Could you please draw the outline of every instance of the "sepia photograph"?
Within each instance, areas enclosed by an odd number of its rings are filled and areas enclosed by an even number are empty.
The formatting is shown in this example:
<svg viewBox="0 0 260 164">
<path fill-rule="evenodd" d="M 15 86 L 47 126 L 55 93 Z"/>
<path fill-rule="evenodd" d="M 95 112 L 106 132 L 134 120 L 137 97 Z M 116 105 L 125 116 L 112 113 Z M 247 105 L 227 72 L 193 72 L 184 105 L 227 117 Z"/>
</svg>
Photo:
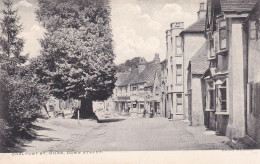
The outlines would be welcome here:
<svg viewBox="0 0 260 164">
<path fill-rule="evenodd" d="M 214 151 L 221 153 L 248 151 L 256 151 L 260 149 L 260 0 L 0 0 L 0 155 L 20 156 L 47 155 L 74 155 L 93 156 L 109 153 L 129 153 L 138 152 L 141 156 L 151 159 L 161 152 L 177 153 L 186 152 L 206 153 Z M 137 163 L 129 156 L 129 163 Z"/>
</svg>

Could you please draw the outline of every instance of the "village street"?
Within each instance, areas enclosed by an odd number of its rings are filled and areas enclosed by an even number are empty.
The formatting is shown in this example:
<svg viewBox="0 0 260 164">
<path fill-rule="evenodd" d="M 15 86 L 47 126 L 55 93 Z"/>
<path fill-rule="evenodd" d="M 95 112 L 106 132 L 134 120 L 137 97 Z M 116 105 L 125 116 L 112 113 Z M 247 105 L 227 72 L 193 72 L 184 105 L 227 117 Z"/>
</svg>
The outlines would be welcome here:
<svg viewBox="0 0 260 164">
<path fill-rule="evenodd" d="M 79 121 L 71 119 L 61 119 L 63 118 L 36 121 L 34 128 L 38 134 L 37 139 L 27 143 L 22 148 L 21 152 L 60 152 L 83 151 L 122 151 L 171 150 L 195 150 L 215 149 L 226 150 L 231 148 L 227 145 L 228 139 L 223 136 L 218 136 L 212 131 L 208 131 L 203 127 L 190 127 L 185 121 L 171 121 L 161 117 L 156 118 L 127 118 L 112 122 L 97 123 L 96 121 L 86 120 L 81 120 Z"/>
</svg>

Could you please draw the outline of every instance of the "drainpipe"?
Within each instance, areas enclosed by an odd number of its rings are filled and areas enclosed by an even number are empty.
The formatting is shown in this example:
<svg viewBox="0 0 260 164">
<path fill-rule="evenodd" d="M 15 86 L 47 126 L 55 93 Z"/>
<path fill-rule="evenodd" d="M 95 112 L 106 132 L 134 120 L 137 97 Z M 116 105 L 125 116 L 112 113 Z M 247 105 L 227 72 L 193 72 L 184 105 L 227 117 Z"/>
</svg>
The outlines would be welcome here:
<svg viewBox="0 0 260 164">
<path fill-rule="evenodd" d="M 245 125 L 245 135 L 249 134 L 248 133 L 248 129 L 247 116 L 247 103 L 248 105 L 247 98 L 247 94 L 248 90 L 247 92 L 248 76 L 248 44 L 249 46 L 248 40 L 248 36 L 246 35 L 248 30 L 247 22 L 248 21 L 244 22 L 242 26 L 243 26 L 243 35 L 244 41 L 243 39 L 244 45 L 244 47 L 243 52 L 245 64 L 243 65 L 245 66 L 244 73 L 244 90 L 245 88 L 244 93 L 244 101 L 245 99 L 244 108 Z"/>
</svg>

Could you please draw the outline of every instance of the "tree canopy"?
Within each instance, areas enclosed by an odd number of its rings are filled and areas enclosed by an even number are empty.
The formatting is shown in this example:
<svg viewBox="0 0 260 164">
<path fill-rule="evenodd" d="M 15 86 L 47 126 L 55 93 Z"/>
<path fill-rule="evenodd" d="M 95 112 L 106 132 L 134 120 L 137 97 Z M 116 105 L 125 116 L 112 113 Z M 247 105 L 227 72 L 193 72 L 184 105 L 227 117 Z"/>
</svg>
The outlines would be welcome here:
<svg viewBox="0 0 260 164">
<path fill-rule="evenodd" d="M 16 66 L 21 64 L 25 62 L 27 58 L 27 56 L 22 56 L 21 53 L 23 50 L 24 45 L 24 41 L 23 39 L 18 37 L 18 35 L 21 31 L 22 30 L 22 26 L 19 21 L 20 21 L 20 17 L 18 16 L 17 12 L 18 11 L 13 9 L 13 2 L 10 0 L 4 0 L 3 3 L 5 7 L 2 11 L 3 17 L 0 21 L 1 32 L 0 39 L 0 60 L 2 69 L 5 69 L 10 74 L 14 74 Z"/>
<path fill-rule="evenodd" d="M 24 40 L 18 37 L 20 32 L 22 31 L 22 26 L 19 22 L 20 19 L 16 10 L 13 9 L 13 2 L 10 0 L 4 0 L 1 4 L 1 6 L 3 2 L 4 8 L 1 13 L 0 28 L 0 125 L 0 152 L 8 152 L 10 147 L 14 147 L 15 143 L 20 142 L 18 138 L 32 137 L 30 130 L 31 122 L 40 116 L 40 110 L 42 106 L 48 99 L 48 87 L 37 82 L 41 80 L 35 76 L 36 70 L 41 63 L 39 60 L 32 60 L 28 65 L 22 64 L 27 61 L 27 56 L 23 56 L 22 53 L 24 45 Z"/>
<path fill-rule="evenodd" d="M 38 0 L 39 4 L 39 8 L 36 13 L 39 21 L 47 31 L 44 38 L 41 42 L 42 49 L 41 53 L 44 63 L 38 73 L 38 75 L 42 77 L 42 81 L 46 83 L 50 86 L 51 92 L 55 97 L 65 99 L 71 98 L 78 99 L 85 98 L 93 100 L 103 100 L 109 97 L 112 93 L 114 86 L 116 68 L 115 70 L 112 36 L 110 21 L 110 12 L 109 1 L 97 0 L 76 0 L 72 1 L 68 0 Z"/>
<path fill-rule="evenodd" d="M 139 63 L 140 63 L 141 57 L 136 57 L 130 60 L 127 60 L 123 63 L 118 65 L 117 68 L 117 72 L 123 72 L 131 70 L 137 68 Z M 144 58 L 143 57 L 142 60 L 144 60 L 145 64 L 146 62 Z"/>
</svg>

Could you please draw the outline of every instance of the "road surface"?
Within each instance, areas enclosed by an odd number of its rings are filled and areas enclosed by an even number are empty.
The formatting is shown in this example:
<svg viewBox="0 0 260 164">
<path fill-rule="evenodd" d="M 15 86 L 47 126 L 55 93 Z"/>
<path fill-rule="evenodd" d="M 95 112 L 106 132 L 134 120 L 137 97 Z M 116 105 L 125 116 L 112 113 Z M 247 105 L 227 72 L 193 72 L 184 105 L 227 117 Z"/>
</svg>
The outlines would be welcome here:
<svg viewBox="0 0 260 164">
<path fill-rule="evenodd" d="M 96 121 L 88 120 L 81 120 L 78 122 L 78 120 L 57 118 L 58 119 L 40 120 L 35 123 L 35 127 L 37 135 L 37 139 L 26 143 L 22 148 L 22 152 L 60 152 L 83 151 L 127 151 L 170 150 L 193 150 L 222 149 L 226 150 L 231 148 L 225 143 L 229 141 L 225 136 L 218 136 L 212 131 L 208 131 L 203 127 L 190 127 L 185 121 L 170 121 L 167 119 L 158 117 L 156 118 L 128 118 L 120 120 L 115 120 L 112 122 L 97 123 Z"/>
</svg>

